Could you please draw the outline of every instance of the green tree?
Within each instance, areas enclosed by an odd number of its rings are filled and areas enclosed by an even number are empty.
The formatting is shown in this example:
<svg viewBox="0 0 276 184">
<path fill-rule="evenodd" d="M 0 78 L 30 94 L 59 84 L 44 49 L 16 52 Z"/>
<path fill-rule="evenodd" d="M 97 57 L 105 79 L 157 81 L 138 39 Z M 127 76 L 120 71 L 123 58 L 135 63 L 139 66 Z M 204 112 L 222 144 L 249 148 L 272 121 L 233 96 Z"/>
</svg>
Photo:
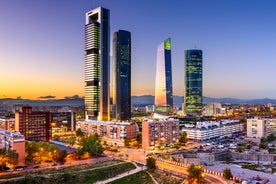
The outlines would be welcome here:
<svg viewBox="0 0 276 184">
<path fill-rule="evenodd" d="M 7 150 L 8 159 L 8 163 L 12 165 L 13 166 L 17 164 L 18 164 L 18 153 L 14 150 Z"/>
<path fill-rule="evenodd" d="M 77 152 L 82 153 L 88 152 L 90 156 L 97 156 L 103 152 L 103 150 L 102 146 L 98 140 L 98 136 L 97 134 L 93 134 L 82 138 L 80 141 L 80 150 Z"/>
<path fill-rule="evenodd" d="M 126 138 L 124 140 L 124 145 L 125 147 L 129 147 L 130 145 L 131 140 Z"/>
<path fill-rule="evenodd" d="M 202 165 L 195 165 L 193 164 L 187 169 L 188 173 L 188 180 L 187 178 L 188 184 L 190 184 L 194 183 L 201 184 L 203 182 L 204 178 L 204 169 Z"/>
<path fill-rule="evenodd" d="M 180 133 L 179 137 L 179 141 L 180 143 L 184 143 L 184 144 L 188 141 L 188 137 L 187 132 L 183 131 L 185 132 Z"/>
<path fill-rule="evenodd" d="M 140 132 L 138 135 L 137 133 L 136 140 L 138 143 L 138 144 L 142 144 L 142 134 Z"/>
<path fill-rule="evenodd" d="M 272 133 L 267 136 L 267 140 L 268 142 L 272 142 L 272 141 L 276 140 L 276 136 Z"/>
<path fill-rule="evenodd" d="M 83 137 L 84 135 L 80 128 L 78 128 L 75 132 L 77 137 Z"/>
<path fill-rule="evenodd" d="M 267 142 L 261 142 L 259 146 L 260 149 L 266 149 L 267 147 Z"/>
<path fill-rule="evenodd" d="M 156 167 L 156 158 L 155 158 L 151 156 L 152 157 L 148 157 L 146 160 L 146 165 L 148 169 L 155 169 Z"/>
<path fill-rule="evenodd" d="M 232 178 L 233 176 L 231 170 L 229 168 L 225 168 L 224 170 L 223 168 L 223 177 L 228 180 Z"/>
<path fill-rule="evenodd" d="M 35 159 L 36 155 L 37 152 L 38 154 L 38 145 L 37 143 L 32 141 L 33 142 L 26 141 L 25 144 L 25 156 L 26 160 L 30 162 L 31 163 L 33 163 Z"/>
</svg>

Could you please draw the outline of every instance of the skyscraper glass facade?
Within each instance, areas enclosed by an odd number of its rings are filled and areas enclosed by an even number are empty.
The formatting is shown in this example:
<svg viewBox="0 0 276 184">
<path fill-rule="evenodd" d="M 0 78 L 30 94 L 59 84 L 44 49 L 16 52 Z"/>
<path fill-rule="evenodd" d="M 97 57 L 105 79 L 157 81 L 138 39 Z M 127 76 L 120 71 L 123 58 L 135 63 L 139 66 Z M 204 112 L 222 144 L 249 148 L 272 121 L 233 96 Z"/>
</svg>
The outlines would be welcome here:
<svg viewBox="0 0 276 184">
<path fill-rule="evenodd" d="M 202 111 L 202 50 L 192 49 L 194 50 L 186 50 L 185 53 L 185 88 L 184 97 L 185 111 L 187 115 L 201 115 Z"/>
<path fill-rule="evenodd" d="M 114 78 L 113 85 L 113 105 L 115 109 L 115 118 L 120 121 L 125 120 L 131 120 L 131 33 L 123 30 L 119 30 L 113 34 L 113 80 Z"/>
<path fill-rule="evenodd" d="M 172 80 L 171 59 L 171 40 L 172 39 L 168 38 L 158 46 L 157 53 L 156 77 L 155 86 L 155 112 L 158 113 L 165 114 L 169 114 L 172 112 L 173 108 L 173 99 L 172 84 Z"/>
<path fill-rule="evenodd" d="M 86 13 L 85 38 L 85 109 L 86 119 L 90 119 L 109 120 L 109 105 L 110 107 L 109 88 L 109 70 L 110 66 L 109 57 L 109 39 L 110 41 L 109 34 L 110 30 L 109 25 L 109 10 L 101 7 L 98 8 Z"/>
</svg>

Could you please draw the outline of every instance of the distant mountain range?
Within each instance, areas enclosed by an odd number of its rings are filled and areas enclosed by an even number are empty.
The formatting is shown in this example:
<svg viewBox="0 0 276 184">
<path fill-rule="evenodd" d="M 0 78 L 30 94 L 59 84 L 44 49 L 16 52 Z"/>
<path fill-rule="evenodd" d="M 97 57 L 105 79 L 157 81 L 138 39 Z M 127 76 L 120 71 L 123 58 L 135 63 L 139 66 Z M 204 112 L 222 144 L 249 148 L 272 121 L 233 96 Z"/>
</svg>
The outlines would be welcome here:
<svg viewBox="0 0 276 184">
<path fill-rule="evenodd" d="M 37 100 L 34 100 L 18 98 L 15 99 L 11 98 L 6 98 L 0 99 L 0 106 L 26 105 L 35 106 L 71 106 L 73 107 L 84 106 L 84 99 L 80 97 L 79 97 L 74 98 L 54 99 Z M 233 104 L 265 104 L 267 103 L 276 104 L 276 99 L 270 99 L 266 98 L 260 99 L 249 99 L 227 98 L 217 98 L 203 97 L 203 103 L 209 103 L 213 102 Z M 150 95 L 144 95 L 142 96 L 132 96 L 132 104 L 133 106 L 140 105 L 153 105 L 154 103 L 154 96 Z M 184 96 L 174 96 L 173 100 L 175 106 L 181 106 L 184 100 Z"/>
</svg>

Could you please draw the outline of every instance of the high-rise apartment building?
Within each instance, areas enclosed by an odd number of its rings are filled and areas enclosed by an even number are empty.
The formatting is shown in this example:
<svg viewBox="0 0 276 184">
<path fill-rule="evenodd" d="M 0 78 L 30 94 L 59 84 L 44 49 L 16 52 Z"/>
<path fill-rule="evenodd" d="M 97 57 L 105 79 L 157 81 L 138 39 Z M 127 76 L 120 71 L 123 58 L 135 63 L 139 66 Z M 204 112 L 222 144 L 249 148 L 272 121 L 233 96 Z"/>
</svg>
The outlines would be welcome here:
<svg viewBox="0 0 276 184">
<path fill-rule="evenodd" d="M 201 115 L 202 111 L 202 50 L 193 49 L 191 50 L 186 50 L 185 53 L 185 83 L 184 102 L 184 110 L 187 115 Z"/>
<path fill-rule="evenodd" d="M 110 80 L 109 74 L 110 66 L 109 56 L 110 46 L 110 21 L 109 10 L 102 7 L 99 7 L 95 9 L 86 13 L 85 38 L 85 109 L 86 119 L 90 119 L 109 120 L 110 112 L 109 80 Z"/>
<path fill-rule="evenodd" d="M 115 119 L 120 121 L 129 120 L 131 119 L 131 33 L 127 31 L 123 30 L 119 30 L 113 34 L 113 104 Z"/>
<path fill-rule="evenodd" d="M 170 144 L 174 144 L 179 142 L 179 120 L 170 118 L 170 119 L 150 120 L 149 120 L 142 122 L 142 149 L 148 149 L 151 147 L 169 146 Z"/>
<path fill-rule="evenodd" d="M 24 135 L 26 140 L 35 141 L 46 141 L 48 142 L 51 138 L 52 134 L 51 119 L 52 121 L 51 114 L 52 113 L 48 112 L 32 111 L 32 107 L 26 106 L 21 106 L 20 109 L 15 112 L 15 131 L 17 131 Z"/>
<path fill-rule="evenodd" d="M 156 113 L 167 114 L 171 113 L 173 109 L 173 100 L 172 83 L 172 79 L 171 58 L 171 42 L 170 38 L 168 38 L 158 46 L 157 53 L 156 77 L 155 86 L 155 111 Z"/>
</svg>

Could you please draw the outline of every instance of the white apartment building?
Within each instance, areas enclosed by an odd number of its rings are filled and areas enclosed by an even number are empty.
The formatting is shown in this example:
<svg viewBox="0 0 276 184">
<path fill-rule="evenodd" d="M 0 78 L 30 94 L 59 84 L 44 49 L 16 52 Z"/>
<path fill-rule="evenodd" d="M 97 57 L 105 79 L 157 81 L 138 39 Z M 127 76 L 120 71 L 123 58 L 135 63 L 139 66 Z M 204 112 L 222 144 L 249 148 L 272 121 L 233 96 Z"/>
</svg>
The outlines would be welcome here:
<svg viewBox="0 0 276 184">
<path fill-rule="evenodd" d="M 236 120 L 223 120 L 221 121 L 212 121 L 196 122 L 196 125 L 190 124 L 185 125 L 185 127 L 181 129 L 182 133 L 183 131 L 187 132 L 188 138 L 194 140 L 201 141 L 222 137 L 231 137 L 233 133 L 238 133 L 243 131 L 244 129 L 244 124 Z"/>
<path fill-rule="evenodd" d="M 255 117 L 256 118 L 248 119 L 247 120 L 247 137 L 254 138 L 259 138 L 266 137 L 270 134 L 272 133 L 276 135 L 276 119 L 266 119 Z"/>
</svg>

